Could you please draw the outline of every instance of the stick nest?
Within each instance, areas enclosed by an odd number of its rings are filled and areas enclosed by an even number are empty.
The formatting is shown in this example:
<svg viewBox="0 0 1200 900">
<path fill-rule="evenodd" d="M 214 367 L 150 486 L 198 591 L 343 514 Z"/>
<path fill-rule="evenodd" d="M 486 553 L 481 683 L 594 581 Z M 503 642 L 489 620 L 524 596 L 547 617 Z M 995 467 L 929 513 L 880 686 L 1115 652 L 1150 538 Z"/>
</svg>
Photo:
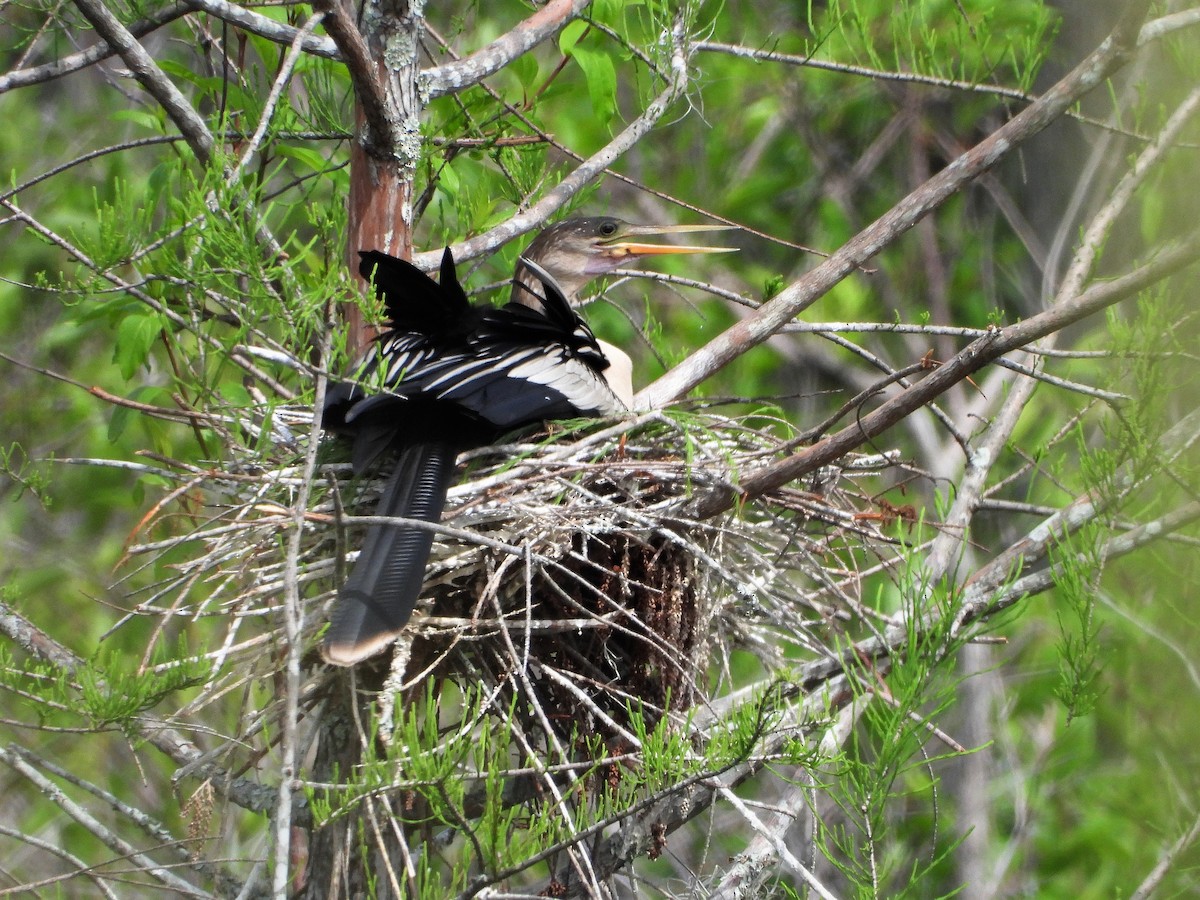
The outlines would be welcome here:
<svg viewBox="0 0 1200 900">
<path fill-rule="evenodd" d="M 883 510 L 855 485 L 894 463 L 885 456 L 848 458 L 800 485 L 737 503 L 733 511 L 700 521 L 691 512 L 710 492 L 737 492 L 738 477 L 784 453 L 783 422 L 761 416 L 738 420 L 710 415 L 648 414 L 638 420 L 579 432 L 558 427 L 537 443 L 512 444 L 468 453 L 464 480 L 453 489 L 427 569 L 425 592 L 404 638 L 378 664 L 391 667 L 391 683 L 409 691 L 442 679 L 482 688 L 496 710 L 515 709 L 527 727 L 580 746 L 599 738 L 613 748 L 633 742 L 632 716 L 651 722 L 706 701 L 712 687 L 727 683 L 738 651 L 750 651 L 768 669 L 826 654 L 872 612 L 859 605 L 855 589 L 864 570 L 886 565 L 898 542 L 884 534 L 899 512 Z M 324 462 L 310 490 L 299 559 L 289 563 L 285 550 L 304 471 L 295 462 L 304 415 L 297 413 L 289 426 L 285 414 L 275 415 L 276 450 L 291 457 L 270 468 L 258 457 L 193 480 L 205 486 L 206 511 L 189 513 L 196 526 L 187 536 L 133 547 L 133 552 L 162 552 L 185 542 L 191 554 L 140 608 L 173 616 L 225 617 L 218 663 L 243 658 L 260 670 L 275 659 L 261 648 L 282 645 L 279 610 L 291 576 L 305 601 L 305 639 L 314 644 L 362 536 L 349 514 L 372 515 L 379 485 L 377 478 L 353 480 L 345 463 Z"/>
</svg>

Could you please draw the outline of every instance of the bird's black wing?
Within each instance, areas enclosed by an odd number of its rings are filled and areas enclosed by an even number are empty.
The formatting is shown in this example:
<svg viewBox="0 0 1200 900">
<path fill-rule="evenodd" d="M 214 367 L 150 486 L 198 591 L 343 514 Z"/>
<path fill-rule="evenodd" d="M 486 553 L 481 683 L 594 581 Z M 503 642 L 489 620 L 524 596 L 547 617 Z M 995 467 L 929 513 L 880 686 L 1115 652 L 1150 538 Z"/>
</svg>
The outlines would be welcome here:
<svg viewBox="0 0 1200 900">
<path fill-rule="evenodd" d="M 591 343 L 595 345 L 596 339 L 584 321 L 572 308 L 564 292 L 550 273 L 542 266 L 523 256 L 519 261 L 519 265 L 526 268 L 537 277 L 541 284 L 540 293 L 525 281 L 517 278 L 513 280 L 514 292 L 523 291 L 537 301 L 547 325 L 563 335 L 575 333 L 582 327 L 582 332 Z M 513 300 L 506 308 L 516 307 L 520 310 L 531 306 Z"/>
<path fill-rule="evenodd" d="M 562 341 L 542 341 L 530 343 L 499 334 L 480 337 L 470 354 L 441 360 L 420 373 L 421 394 L 449 402 L 480 417 L 500 432 L 547 420 L 612 414 L 624 408 L 591 360 L 581 357 Z"/>
<path fill-rule="evenodd" d="M 372 377 L 384 389 L 357 402 L 346 416 L 347 423 L 362 422 L 385 415 L 386 410 L 403 417 L 403 408 L 393 406 L 415 397 L 446 401 L 503 431 L 546 420 L 612 414 L 624 408 L 601 374 L 610 365 L 589 327 L 571 308 L 552 277 L 543 268 L 526 260 L 525 264 L 542 280 L 541 310 L 516 303 L 475 315 L 474 330 L 464 342 L 442 339 L 435 342 L 422 335 L 385 335 L 365 376 Z M 453 278 L 452 258 L 449 271 L 444 267 L 442 279 Z M 377 369 L 386 367 L 381 379 Z"/>
<path fill-rule="evenodd" d="M 508 430 L 540 421 L 613 414 L 625 408 L 603 376 L 610 363 L 589 327 L 570 305 L 552 276 L 536 262 L 521 261 L 542 282 L 540 295 L 522 281 L 514 282 L 540 300 L 539 309 L 515 302 L 483 314 L 465 352 L 448 355 L 419 370 L 415 382 L 422 394 L 451 402 L 474 413 L 500 430 Z"/>
<path fill-rule="evenodd" d="M 540 279 L 542 291 L 538 293 L 523 280 L 513 279 L 514 291 L 525 291 L 539 301 L 541 311 L 514 301 L 508 304 L 488 323 L 483 323 L 483 329 L 487 331 L 489 324 L 509 333 L 514 339 L 535 342 L 539 340 L 556 341 L 569 348 L 571 353 L 601 371 L 609 367 L 609 362 L 590 327 L 572 308 L 563 291 L 550 273 L 540 265 L 523 257 L 519 262 Z"/>
<path fill-rule="evenodd" d="M 482 313 L 471 305 L 458 281 L 452 253 L 446 247 L 441 264 L 440 283 L 433 280 L 409 262 L 374 250 L 360 252 L 360 273 L 370 280 L 385 304 L 391 328 L 374 342 L 356 366 L 352 379 L 331 385 L 323 409 L 323 428 L 354 435 L 353 463 L 356 474 L 365 470 L 392 442 L 404 418 L 404 409 L 396 405 L 421 390 L 418 383 L 410 378 L 433 360 L 462 351 L 478 326 Z"/>
<path fill-rule="evenodd" d="M 410 332 L 433 336 L 469 334 L 474 326 L 476 314 L 457 279 L 453 257 L 448 246 L 443 254 L 440 282 L 436 282 L 410 262 L 375 250 L 360 252 L 360 274 L 372 284 L 377 295 L 383 300 L 391 331 L 399 333 Z"/>
</svg>

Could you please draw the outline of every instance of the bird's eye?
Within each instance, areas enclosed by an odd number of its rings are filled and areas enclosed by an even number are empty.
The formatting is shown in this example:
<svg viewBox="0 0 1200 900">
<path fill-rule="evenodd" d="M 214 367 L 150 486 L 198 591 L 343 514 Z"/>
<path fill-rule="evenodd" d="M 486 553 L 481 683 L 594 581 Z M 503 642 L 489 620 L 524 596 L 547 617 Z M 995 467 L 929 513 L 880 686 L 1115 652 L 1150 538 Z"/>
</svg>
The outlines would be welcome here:
<svg viewBox="0 0 1200 900">
<path fill-rule="evenodd" d="M 601 224 L 599 231 L 602 236 L 610 236 L 616 233 L 617 229 L 617 225 L 612 222 L 606 222 Z"/>
</svg>

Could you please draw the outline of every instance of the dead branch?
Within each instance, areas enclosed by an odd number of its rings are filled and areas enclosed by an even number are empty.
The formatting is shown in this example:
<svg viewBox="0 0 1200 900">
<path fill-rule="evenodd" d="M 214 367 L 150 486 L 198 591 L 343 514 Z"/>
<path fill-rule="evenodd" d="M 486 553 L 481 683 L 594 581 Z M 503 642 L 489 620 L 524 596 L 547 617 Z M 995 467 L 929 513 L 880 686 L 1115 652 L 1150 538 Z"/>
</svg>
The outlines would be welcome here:
<svg viewBox="0 0 1200 900">
<path fill-rule="evenodd" d="M 1148 0 L 1131 3 L 1114 32 L 1066 76 L 1015 117 L 927 181 L 838 250 L 751 315 L 739 321 L 638 394 L 634 401 L 642 408 L 651 408 L 675 401 L 726 364 L 773 335 L 835 285 L 952 196 L 969 181 L 992 168 L 1024 142 L 1060 117 L 1074 102 L 1091 91 L 1126 62 L 1136 42 L 1138 28 L 1148 9 Z"/>
</svg>

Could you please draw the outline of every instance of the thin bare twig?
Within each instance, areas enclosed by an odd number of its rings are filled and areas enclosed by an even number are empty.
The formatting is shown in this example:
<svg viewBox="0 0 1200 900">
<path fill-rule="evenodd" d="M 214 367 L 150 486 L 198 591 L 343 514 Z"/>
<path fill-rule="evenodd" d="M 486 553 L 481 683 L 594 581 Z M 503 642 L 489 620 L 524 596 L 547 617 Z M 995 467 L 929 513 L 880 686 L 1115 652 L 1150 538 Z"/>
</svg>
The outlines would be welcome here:
<svg viewBox="0 0 1200 900">
<path fill-rule="evenodd" d="M 1056 293 L 1055 305 L 1066 305 L 1076 298 L 1093 272 L 1101 247 L 1118 215 L 1125 209 L 1135 190 L 1163 158 L 1185 124 L 1200 107 L 1200 88 L 1196 88 L 1174 111 L 1151 144 L 1142 151 L 1083 233 L 1079 248 Z M 947 524 L 965 533 L 978 506 L 988 474 L 1008 441 L 1035 389 L 1036 381 L 1045 381 L 1069 388 L 1075 387 L 1042 373 L 1042 359 L 1035 359 L 1033 367 L 1025 371 L 1014 363 L 1005 363 L 1007 368 L 1029 377 L 1007 392 L 991 385 L 989 389 L 1005 397 L 998 415 L 994 416 L 987 432 L 970 455 L 951 509 L 947 516 Z M 931 584 L 939 582 L 953 567 L 966 545 L 950 537 L 949 530 L 936 538 L 926 561 L 927 575 Z M 1122 396 L 1089 388 L 1089 394 L 1114 405 L 1121 403 Z M 1057 333 L 1051 333 L 1043 343 L 1048 350 L 1055 345 Z"/>
<path fill-rule="evenodd" d="M 108 900 L 119 900 L 118 896 L 106 882 L 105 877 L 79 858 L 51 842 L 43 840 L 19 830 L 0 824 L 0 833 L 15 840 L 48 853 L 74 866 L 75 870 L 64 874 L 58 874 L 13 886 L 14 891 L 30 892 L 64 882 L 76 877 L 87 877 L 98 892 Z M 0 889 L 0 896 L 9 891 Z"/>
<path fill-rule="evenodd" d="M 0 74 L 0 94 L 13 89 L 47 82 L 87 67 L 117 54 L 117 50 L 112 44 L 102 41 L 82 51 L 60 57 L 51 62 L 29 68 L 15 70 Z M 185 15 L 194 7 L 190 0 L 177 0 L 156 10 L 144 19 L 131 24 L 128 30 L 133 37 L 140 38 Z"/>
<path fill-rule="evenodd" d="M 660 406 L 678 398 L 738 356 L 766 340 L 826 292 L 952 196 L 967 182 L 990 169 L 1015 149 L 1057 119 L 1073 103 L 1101 83 L 1127 60 L 1149 0 L 1131 3 L 1114 32 L 1066 76 L 1015 117 L 940 171 L 830 256 L 751 315 L 739 321 L 638 394 L 634 402 L 641 408 Z"/>
<path fill-rule="evenodd" d="M 178 765 L 201 780 L 210 779 L 233 802 L 250 811 L 263 812 L 269 809 L 274 790 L 258 783 L 230 777 L 229 773 L 205 761 L 200 750 L 175 729 L 156 717 L 144 714 L 137 719 L 138 732 L 144 739 L 164 753 Z M 0 602 L 0 632 L 32 655 L 69 675 L 73 674 L 84 664 L 72 653 L 6 604 Z"/>
<path fill-rule="evenodd" d="M 190 5 L 219 19 L 280 44 L 289 45 L 300 39 L 304 52 L 322 57 L 337 60 L 342 59 L 336 44 L 332 38 L 308 34 L 301 36 L 301 30 L 290 24 L 273 19 L 242 6 L 222 0 L 188 0 Z"/>
<path fill-rule="evenodd" d="M 301 662 L 304 649 L 304 608 L 300 592 L 299 570 L 301 563 L 301 546 L 310 493 L 316 479 L 317 461 L 321 435 L 320 416 L 328 381 L 323 374 L 316 377 L 313 417 L 304 462 L 303 474 L 292 511 L 292 528 L 288 541 L 284 572 L 284 632 L 287 643 L 284 667 L 284 707 L 282 711 L 278 794 L 274 819 L 274 873 L 273 888 L 276 896 L 286 896 L 290 875 L 290 854 L 292 843 L 292 808 L 298 786 L 300 755 L 298 739 L 302 686 Z M 335 321 L 334 305 L 331 301 L 326 308 L 326 324 L 319 350 L 319 368 L 324 371 L 329 365 Z"/>
<path fill-rule="evenodd" d="M 211 161 L 215 140 L 201 117 L 136 38 L 116 17 L 101 0 L 74 0 L 83 15 L 90 21 L 97 32 L 118 53 L 142 86 L 163 108 L 187 140 L 190 147 L 200 161 L 206 164 Z"/>
<path fill-rule="evenodd" d="M 366 137 L 366 145 L 380 155 L 390 155 L 401 145 L 402 133 L 394 111 L 379 73 L 380 64 L 375 61 L 361 33 L 351 18 L 346 6 L 339 0 L 317 0 L 313 6 L 325 14 L 325 28 L 338 48 L 354 87 L 354 93 L 370 131 Z"/>
<path fill-rule="evenodd" d="M 591 0 L 550 0 L 530 17 L 512 28 L 490 44 L 454 62 L 422 71 L 420 78 L 422 88 L 428 98 L 433 99 L 474 85 L 496 72 L 541 42 L 555 34 L 590 4 Z"/>
<path fill-rule="evenodd" d="M 37 788 L 42 795 L 51 799 L 59 809 L 109 848 L 136 863 L 149 875 L 157 879 L 164 887 L 189 897 L 209 898 L 214 895 L 195 887 L 121 838 L 83 807 L 71 799 L 55 784 L 39 772 L 21 756 L 0 746 L 0 759 Z"/>
<path fill-rule="evenodd" d="M 1170 847 L 1165 849 L 1156 865 L 1130 896 L 1130 900 L 1148 900 L 1156 894 L 1157 890 L 1178 859 L 1200 836 L 1200 816 L 1197 817 L 1190 826 Z"/>
<path fill-rule="evenodd" d="M 839 457 L 842 453 L 859 446 L 998 357 L 1117 303 L 1200 259 L 1200 232 L 1145 265 L 1121 277 L 1095 286 L 1074 299 L 1015 325 L 1000 329 L 975 341 L 924 379 L 863 417 L 853 425 L 788 458 L 766 466 L 740 481 L 741 496 L 755 496 L 778 487 Z M 690 504 L 688 513 L 700 519 L 730 508 L 737 496 L 730 491 L 711 494 Z"/>
<path fill-rule="evenodd" d="M 319 12 L 310 16 L 298 31 L 290 46 L 265 102 L 254 132 L 248 140 L 237 163 L 227 175 L 230 180 L 236 180 L 251 158 L 258 150 L 266 134 L 281 95 L 291 82 L 291 77 L 302 52 L 304 40 L 324 18 L 327 13 Z"/>
<path fill-rule="evenodd" d="M 451 249 L 456 260 L 470 260 L 491 253 L 507 242 L 544 224 L 548 217 L 563 206 L 617 159 L 636 145 L 659 121 L 677 98 L 683 94 L 688 83 L 687 66 L 687 50 L 681 29 L 672 36 L 674 47 L 672 57 L 672 82 L 647 105 L 646 109 L 611 141 L 572 171 L 527 210 L 513 216 L 500 225 L 471 239 L 452 245 Z M 413 263 L 425 271 L 433 271 L 441 263 L 441 250 L 414 254 Z"/>
</svg>

